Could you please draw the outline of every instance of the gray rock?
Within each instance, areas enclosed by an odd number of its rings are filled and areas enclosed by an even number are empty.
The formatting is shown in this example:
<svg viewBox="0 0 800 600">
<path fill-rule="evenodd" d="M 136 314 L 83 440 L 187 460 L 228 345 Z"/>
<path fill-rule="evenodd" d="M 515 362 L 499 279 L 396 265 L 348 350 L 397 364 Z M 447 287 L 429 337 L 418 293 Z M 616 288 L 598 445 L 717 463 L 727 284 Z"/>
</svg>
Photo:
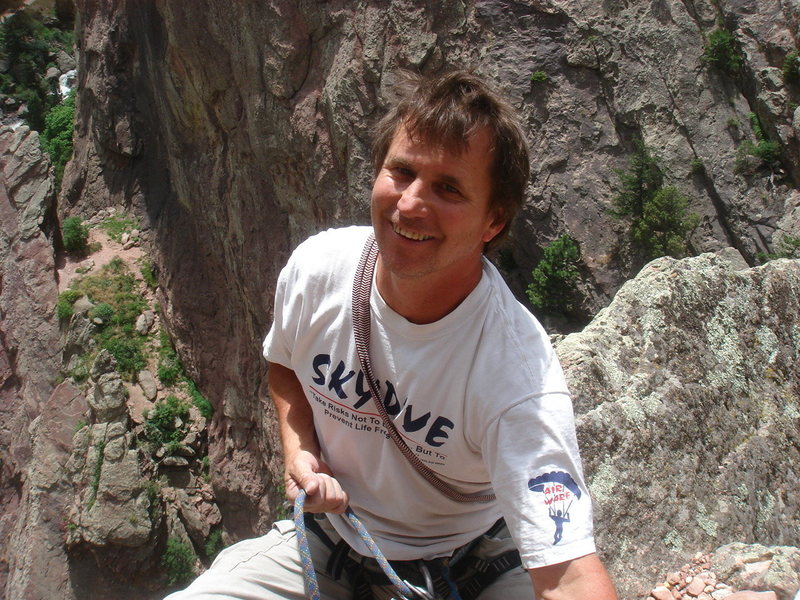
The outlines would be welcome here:
<svg viewBox="0 0 800 600">
<path fill-rule="evenodd" d="M 139 384 L 147 400 L 154 401 L 157 396 L 157 383 L 152 373 L 147 369 L 146 369 L 139 372 L 137 378 Z"/>
<path fill-rule="evenodd" d="M 135 328 L 136 332 L 142 335 L 146 335 L 151 329 L 155 321 L 155 314 L 152 310 L 147 310 L 140 314 L 136 321 Z"/>
<path fill-rule="evenodd" d="M 161 466 L 172 468 L 181 468 L 185 467 L 189 464 L 187 459 L 179 456 L 166 456 L 161 462 Z"/>
<path fill-rule="evenodd" d="M 73 303 L 73 310 L 74 314 L 85 316 L 95 305 L 85 294 L 79 298 Z"/>
<path fill-rule="evenodd" d="M 800 588 L 800 549 L 795 547 L 779 546 L 765 546 L 757 544 L 732 543 L 718 549 L 711 555 L 712 567 L 718 576 L 738 589 L 748 589 L 764 591 L 774 591 L 777 595 L 778 600 L 792 600 Z"/>
<path fill-rule="evenodd" d="M 89 399 L 89 404 L 95 416 L 96 422 L 108 422 L 127 418 L 127 402 L 128 393 L 120 376 L 116 373 L 104 373 L 95 382 L 94 394 Z"/>
<path fill-rule="evenodd" d="M 668 565 L 681 560 L 686 552 L 745 539 L 800 545 L 800 482 L 792 474 L 800 470 L 800 458 L 794 450 L 800 442 L 800 382 L 796 373 L 800 344 L 800 261 L 780 260 L 747 271 L 726 255 L 706 254 L 685 260 L 660 259 L 649 264 L 619 291 L 613 302 L 581 332 L 567 336 L 557 347 L 573 397 L 584 464 L 596 507 L 595 516 L 600 546 L 618 575 L 623 598 L 646 593 L 640 581 L 655 580 L 655 572 L 648 578 L 640 565 Z M 646 528 L 631 527 L 631 521 L 649 523 Z M 630 579 L 633 565 L 639 565 Z"/>
<path fill-rule="evenodd" d="M 112 354 L 105 349 L 100 350 L 95 358 L 91 371 L 91 376 L 94 380 L 98 380 L 102 376 L 108 374 L 116 373 L 116 362 Z"/>
</svg>

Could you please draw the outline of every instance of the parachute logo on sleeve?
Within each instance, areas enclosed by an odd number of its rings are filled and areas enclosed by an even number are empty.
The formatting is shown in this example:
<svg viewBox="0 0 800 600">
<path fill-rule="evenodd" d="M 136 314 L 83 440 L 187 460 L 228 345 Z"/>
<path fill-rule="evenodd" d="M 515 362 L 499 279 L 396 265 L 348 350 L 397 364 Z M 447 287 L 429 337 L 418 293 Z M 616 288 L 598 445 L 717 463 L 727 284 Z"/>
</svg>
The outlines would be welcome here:
<svg viewBox="0 0 800 600">
<path fill-rule="evenodd" d="M 569 510 L 575 500 L 580 500 L 581 490 L 569 473 L 561 471 L 552 471 L 529 480 L 528 485 L 530 491 L 544 494 L 544 502 L 548 509 L 548 514 L 554 522 L 556 527 L 553 544 L 556 545 L 562 539 L 564 522 L 570 522 Z"/>
</svg>

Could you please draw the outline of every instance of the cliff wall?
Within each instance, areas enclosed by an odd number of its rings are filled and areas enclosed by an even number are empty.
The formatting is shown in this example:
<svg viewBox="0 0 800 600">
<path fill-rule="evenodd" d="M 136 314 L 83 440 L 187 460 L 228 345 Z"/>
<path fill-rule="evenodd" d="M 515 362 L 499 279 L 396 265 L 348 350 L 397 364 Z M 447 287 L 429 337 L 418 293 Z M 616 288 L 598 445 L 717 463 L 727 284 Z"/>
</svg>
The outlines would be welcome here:
<svg viewBox="0 0 800 600">
<path fill-rule="evenodd" d="M 783 233 L 797 235 L 800 222 L 799 89 L 782 78 L 783 60 L 798 44 L 798 5 L 776 0 L 699 0 L 636 2 L 448 0 L 433 5 L 413 0 L 378 1 L 160 2 L 77 0 L 78 85 L 75 154 L 65 173 L 58 213 L 91 215 L 104 206 L 123 206 L 138 215 L 157 268 L 162 313 L 191 375 L 217 409 L 210 426 L 212 481 L 228 533 L 235 538 L 265 530 L 279 502 L 280 458 L 264 383 L 260 343 L 270 324 L 274 281 L 290 250 L 308 234 L 328 226 L 367 221 L 371 168 L 368 157 L 369 127 L 382 115 L 393 70 L 399 66 L 430 71 L 450 66 L 469 67 L 497 82 L 522 113 L 529 133 L 533 170 L 527 203 L 500 262 L 520 297 L 544 246 L 567 230 L 581 245 L 583 258 L 579 314 L 588 321 L 642 265 L 628 248 L 626 223 L 608 214 L 619 188 L 619 177 L 640 139 L 659 157 L 666 181 L 688 196 L 701 221 L 689 240 L 695 253 L 734 246 L 751 266 Z M 586 469 L 598 488 L 607 529 L 601 535 L 621 545 L 609 552 L 616 572 L 624 571 L 631 543 L 640 557 L 671 538 L 665 530 L 652 545 L 621 535 L 628 517 L 603 490 L 602 482 L 622 479 L 620 462 L 638 458 L 634 439 L 621 449 L 611 424 L 596 417 L 628 406 L 596 408 L 593 400 L 579 403 L 584 443 L 591 447 Z M 703 59 L 707 36 L 721 27 L 733 32 L 743 66 L 734 74 Z M 656 555 L 653 565 L 675 559 L 693 543 L 716 543 L 741 534 L 736 517 L 699 531 Z M 26 417 L 18 404 L 30 395 L 15 392 L 12 411 L 18 438 L 41 411 L 53 385 L 37 375 L 36 405 Z M 797 544 L 797 531 L 773 524 L 788 512 L 773 512 L 750 541 Z M 26 505 L 24 484 L 17 480 L 30 456 L 8 471 L 9 506 Z M 764 139 L 778 144 L 778 159 L 766 164 L 741 150 Z M 637 511 L 655 500 L 628 493 L 635 518 L 669 513 Z M 796 405 L 797 383 L 787 374 L 778 389 Z M 40 295 L 42 306 L 53 306 L 55 289 Z M 797 358 L 796 337 L 789 337 L 786 353 Z M 611 445 L 595 449 L 595 433 Z M 692 397 L 699 415 L 707 400 Z M 9 373 L 3 390 L 11 390 L 16 379 Z M 714 441 L 705 437 L 697 442 L 703 449 Z"/>
</svg>

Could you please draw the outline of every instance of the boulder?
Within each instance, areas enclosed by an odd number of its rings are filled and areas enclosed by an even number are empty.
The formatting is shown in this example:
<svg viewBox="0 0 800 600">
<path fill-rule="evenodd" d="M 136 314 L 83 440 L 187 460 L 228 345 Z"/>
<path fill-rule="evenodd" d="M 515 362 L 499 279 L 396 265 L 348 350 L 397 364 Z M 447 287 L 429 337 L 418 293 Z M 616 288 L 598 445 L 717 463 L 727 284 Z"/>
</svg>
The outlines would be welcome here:
<svg viewBox="0 0 800 600">
<path fill-rule="evenodd" d="M 729 582 L 736 588 L 755 590 L 774 593 L 777 600 L 793 600 L 800 591 L 800 548 L 783 546 L 765 546 L 758 544 L 747 544 L 738 542 L 723 546 L 715 551 L 711 557 L 712 565 L 719 577 Z M 765 600 L 769 600 L 765 594 Z"/>
<path fill-rule="evenodd" d="M 573 396 L 584 465 L 595 504 L 595 520 L 600 547 L 618 576 L 623 598 L 647 593 L 640 583 L 657 577 L 657 572 L 685 559 L 687 551 L 755 538 L 766 544 L 800 545 L 800 481 L 792 474 L 800 471 L 800 380 L 796 373 L 800 350 L 800 260 L 776 260 L 757 268 L 745 268 L 737 254 L 728 252 L 677 260 L 665 257 L 648 264 L 582 332 L 569 335 L 556 346 Z M 631 565 L 639 565 L 635 577 L 629 576 Z M 648 527 L 632 527 L 631 522 L 648 523 Z"/>
</svg>

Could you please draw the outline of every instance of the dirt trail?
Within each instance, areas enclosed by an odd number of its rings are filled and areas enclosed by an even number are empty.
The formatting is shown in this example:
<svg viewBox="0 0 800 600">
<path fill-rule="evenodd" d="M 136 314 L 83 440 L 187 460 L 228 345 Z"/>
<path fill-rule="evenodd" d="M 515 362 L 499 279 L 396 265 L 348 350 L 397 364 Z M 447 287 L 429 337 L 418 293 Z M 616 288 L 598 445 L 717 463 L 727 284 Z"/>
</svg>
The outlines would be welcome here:
<svg viewBox="0 0 800 600">
<path fill-rule="evenodd" d="M 85 257 L 77 258 L 67 255 L 63 263 L 57 270 L 58 293 L 65 291 L 76 277 L 88 273 L 95 273 L 115 257 L 121 258 L 138 278 L 139 276 L 141 259 L 146 255 L 141 247 L 135 246 L 125 250 L 123 245 L 111 239 L 102 228 L 95 226 L 89 230 L 88 243 L 90 247 L 94 244 L 99 243 L 101 249 Z M 83 268 L 92 267 L 83 273 L 78 270 Z"/>
</svg>

